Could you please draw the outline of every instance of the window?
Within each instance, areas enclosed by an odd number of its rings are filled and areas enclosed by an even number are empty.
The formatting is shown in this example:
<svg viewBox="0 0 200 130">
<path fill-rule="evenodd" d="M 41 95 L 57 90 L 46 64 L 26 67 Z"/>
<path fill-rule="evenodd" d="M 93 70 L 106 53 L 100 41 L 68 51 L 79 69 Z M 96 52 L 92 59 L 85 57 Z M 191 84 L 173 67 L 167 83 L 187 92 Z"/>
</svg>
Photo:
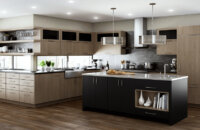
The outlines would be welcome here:
<svg viewBox="0 0 200 130">
<path fill-rule="evenodd" d="M 11 69 L 12 67 L 12 56 L 0 56 L 0 69 Z"/>
<path fill-rule="evenodd" d="M 14 56 L 14 69 L 20 69 L 27 70 L 31 70 L 31 56 Z"/>
<path fill-rule="evenodd" d="M 55 63 L 54 67 L 57 68 L 66 68 L 67 66 L 67 56 L 38 56 L 37 59 L 37 69 L 41 69 L 40 62 L 43 61 L 51 61 Z"/>
<path fill-rule="evenodd" d="M 68 65 L 69 68 L 75 67 L 78 68 L 86 66 L 91 66 L 92 62 L 92 56 L 69 56 Z"/>
</svg>

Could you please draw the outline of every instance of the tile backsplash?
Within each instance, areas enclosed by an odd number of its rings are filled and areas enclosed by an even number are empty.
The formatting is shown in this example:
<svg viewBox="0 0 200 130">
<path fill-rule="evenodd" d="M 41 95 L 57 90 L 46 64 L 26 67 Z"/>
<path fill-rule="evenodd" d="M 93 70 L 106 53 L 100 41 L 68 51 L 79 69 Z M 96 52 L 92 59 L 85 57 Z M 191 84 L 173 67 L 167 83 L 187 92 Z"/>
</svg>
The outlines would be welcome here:
<svg viewBox="0 0 200 130">
<path fill-rule="evenodd" d="M 155 62 L 157 65 L 157 70 L 160 71 L 158 70 L 162 71 L 163 69 L 163 65 L 171 63 L 172 58 L 176 58 L 176 56 L 174 55 L 157 55 L 156 52 L 156 46 L 150 46 L 146 48 L 133 48 L 130 53 L 131 54 L 119 55 L 94 55 L 93 58 L 96 59 L 102 59 L 103 61 L 104 66 L 108 60 L 111 69 L 120 69 L 121 64 L 121 60 L 128 60 L 132 63 L 136 63 L 137 65 L 142 64 L 144 64 L 144 62 Z M 133 41 L 134 41 L 132 37 L 133 33 L 134 32 L 128 32 L 128 44 L 133 47 Z"/>
</svg>

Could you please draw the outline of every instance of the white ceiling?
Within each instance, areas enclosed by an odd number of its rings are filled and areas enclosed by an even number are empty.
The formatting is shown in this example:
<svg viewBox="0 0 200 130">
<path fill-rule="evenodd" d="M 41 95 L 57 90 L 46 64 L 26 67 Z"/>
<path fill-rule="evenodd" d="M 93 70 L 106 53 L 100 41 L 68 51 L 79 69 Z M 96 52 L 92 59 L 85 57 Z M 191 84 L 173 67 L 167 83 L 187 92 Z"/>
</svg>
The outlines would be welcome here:
<svg viewBox="0 0 200 130">
<path fill-rule="evenodd" d="M 117 7 L 116 14 L 117 20 L 130 19 L 137 17 L 151 17 L 151 8 L 149 5 L 150 2 L 156 2 L 157 4 L 155 7 L 155 16 L 168 16 L 179 15 L 192 14 L 196 14 L 200 13 L 200 0 L 74 0 L 74 3 L 69 3 L 69 0 L 0 0 L 0 18 L 5 18 L 10 17 L 27 15 L 32 14 L 37 14 L 50 16 L 68 19 L 71 19 L 90 22 L 112 21 L 112 13 L 110 9 L 112 7 Z M 170 8 L 174 10 L 174 12 L 169 12 Z M 38 7 L 35 9 L 31 9 L 32 6 Z M 71 12 L 71 15 L 67 15 L 66 12 Z M 99 19 L 95 21 L 94 17 L 98 17 Z M 127 15 L 130 13 L 133 15 L 131 16 Z"/>
</svg>

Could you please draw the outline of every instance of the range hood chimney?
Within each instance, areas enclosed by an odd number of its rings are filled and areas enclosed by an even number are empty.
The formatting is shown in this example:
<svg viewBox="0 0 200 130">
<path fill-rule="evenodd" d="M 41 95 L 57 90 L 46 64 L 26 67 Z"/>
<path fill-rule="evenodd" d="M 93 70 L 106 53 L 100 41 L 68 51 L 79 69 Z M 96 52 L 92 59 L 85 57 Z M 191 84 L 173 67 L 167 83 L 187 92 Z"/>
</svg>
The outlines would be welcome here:
<svg viewBox="0 0 200 130">
<path fill-rule="evenodd" d="M 134 47 L 144 47 L 147 45 L 140 44 L 140 38 L 139 37 L 143 35 L 146 35 L 147 33 L 147 19 L 145 18 L 136 18 L 134 21 Z"/>
</svg>

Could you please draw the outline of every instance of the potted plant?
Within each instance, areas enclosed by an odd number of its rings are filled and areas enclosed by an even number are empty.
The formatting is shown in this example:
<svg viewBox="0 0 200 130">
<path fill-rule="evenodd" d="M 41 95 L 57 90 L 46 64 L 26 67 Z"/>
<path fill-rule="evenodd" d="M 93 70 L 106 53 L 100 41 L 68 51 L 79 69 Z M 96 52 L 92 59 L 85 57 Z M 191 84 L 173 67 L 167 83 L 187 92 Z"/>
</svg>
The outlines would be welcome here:
<svg viewBox="0 0 200 130">
<path fill-rule="evenodd" d="M 51 63 L 51 61 L 46 61 L 47 68 L 46 69 L 47 72 L 50 72 L 51 68 L 50 69 Z"/>
<path fill-rule="evenodd" d="M 53 62 L 51 62 L 51 70 L 54 71 L 54 67 L 55 63 Z"/>
<path fill-rule="evenodd" d="M 45 67 L 46 65 L 45 61 L 41 61 L 40 64 L 41 68 L 42 66 L 42 71 L 45 71 Z"/>
</svg>

